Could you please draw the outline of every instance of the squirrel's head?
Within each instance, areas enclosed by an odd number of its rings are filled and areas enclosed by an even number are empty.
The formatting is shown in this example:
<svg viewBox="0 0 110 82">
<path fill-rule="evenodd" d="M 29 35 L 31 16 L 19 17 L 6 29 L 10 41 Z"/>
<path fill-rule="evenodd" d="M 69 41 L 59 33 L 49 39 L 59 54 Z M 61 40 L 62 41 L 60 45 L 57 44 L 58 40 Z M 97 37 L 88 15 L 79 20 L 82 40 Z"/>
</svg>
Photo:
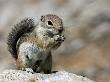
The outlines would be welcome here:
<svg viewBox="0 0 110 82">
<path fill-rule="evenodd" d="M 40 21 L 41 22 L 39 22 L 41 27 L 45 28 L 48 32 L 55 34 L 61 34 L 63 31 L 64 30 L 62 20 L 57 16 L 52 14 L 49 14 L 41 16 Z"/>
<path fill-rule="evenodd" d="M 38 36 L 40 36 L 40 39 L 43 39 L 44 42 L 46 47 L 49 47 L 54 49 L 59 47 L 64 40 L 65 37 L 64 37 L 62 32 L 64 31 L 62 20 L 57 16 L 52 14 L 49 14 L 41 16 L 40 20 L 39 21 L 38 25 L 36 29 Z"/>
</svg>

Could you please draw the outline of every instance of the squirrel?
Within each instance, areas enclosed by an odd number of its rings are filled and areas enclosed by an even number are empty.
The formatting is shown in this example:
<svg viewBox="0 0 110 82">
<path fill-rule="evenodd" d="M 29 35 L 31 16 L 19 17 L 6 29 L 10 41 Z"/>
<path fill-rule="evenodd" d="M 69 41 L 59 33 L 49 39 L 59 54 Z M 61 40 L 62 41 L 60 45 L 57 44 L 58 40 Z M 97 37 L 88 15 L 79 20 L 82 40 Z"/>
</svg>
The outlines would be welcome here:
<svg viewBox="0 0 110 82">
<path fill-rule="evenodd" d="M 46 74 L 51 73 L 52 65 L 52 57 L 51 52 L 53 49 L 57 49 L 65 39 L 65 38 L 62 32 L 64 31 L 63 23 L 61 17 L 60 19 L 57 15 L 49 14 L 45 14 L 47 15 L 42 15 L 38 23 L 36 25 L 34 19 L 30 18 L 25 18 L 15 25 L 10 32 L 7 39 L 8 50 L 12 55 L 14 58 L 16 62 L 17 69 L 20 70 L 26 70 L 26 68 L 30 68 L 35 72 L 39 73 L 42 72 Z"/>
</svg>

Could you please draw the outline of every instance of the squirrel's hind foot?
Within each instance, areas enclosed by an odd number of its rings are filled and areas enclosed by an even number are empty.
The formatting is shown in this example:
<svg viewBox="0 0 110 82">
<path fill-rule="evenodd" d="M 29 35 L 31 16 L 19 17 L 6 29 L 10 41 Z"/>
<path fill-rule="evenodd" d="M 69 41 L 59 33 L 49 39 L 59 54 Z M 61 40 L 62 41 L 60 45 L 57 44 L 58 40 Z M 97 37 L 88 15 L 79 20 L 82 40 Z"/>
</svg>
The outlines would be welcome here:
<svg viewBox="0 0 110 82">
<path fill-rule="evenodd" d="M 23 68 L 20 70 L 25 71 L 29 73 L 32 73 L 33 75 L 34 71 L 30 68 Z"/>
</svg>

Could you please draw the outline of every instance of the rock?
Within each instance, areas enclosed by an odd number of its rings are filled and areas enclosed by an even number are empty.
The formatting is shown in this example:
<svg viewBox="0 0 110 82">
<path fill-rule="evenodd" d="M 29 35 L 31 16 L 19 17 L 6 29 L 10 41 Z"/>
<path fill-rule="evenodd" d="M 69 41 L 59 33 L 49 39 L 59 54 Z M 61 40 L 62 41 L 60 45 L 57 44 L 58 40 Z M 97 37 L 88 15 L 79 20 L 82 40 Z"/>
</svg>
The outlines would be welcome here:
<svg viewBox="0 0 110 82">
<path fill-rule="evenodd" d="M 36 73 L 34 74 L 30 72 L 18 70 L 5 70 L 4 72 L 0 74 L 0 82 L 95 82 L 93 81 L 88 79 L 88 78 L 81 76 L 80 76 L 70 73 L 64 71 L 60 71 L 55 73 L 50 74 L 46 74 Z"/>
</svg>

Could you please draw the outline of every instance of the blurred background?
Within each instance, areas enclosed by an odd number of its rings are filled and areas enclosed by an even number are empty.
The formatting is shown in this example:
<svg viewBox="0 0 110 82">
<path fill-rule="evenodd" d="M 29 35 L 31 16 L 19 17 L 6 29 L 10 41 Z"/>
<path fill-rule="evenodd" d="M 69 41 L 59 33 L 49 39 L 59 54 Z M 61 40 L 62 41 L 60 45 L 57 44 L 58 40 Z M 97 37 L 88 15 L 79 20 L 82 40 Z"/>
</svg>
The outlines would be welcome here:
<svg viewBox="0 0 110 82">
<path fill-rule="evenodd" d="M 36 22 L 39 20 L 41 15 L 44 15 L 50 13 L 55 14 L 62 18 L 65 28 L 65 34 L 66 38 L 65 42 L 61 45 L 61 47 L 54 51 L 53 52 L 53 70 L 65 70 L 76 74 L 85 76 L 97 82 L 110 82 L 110 0 L 0 0 L 0 72 L 1 72 L 6 69 L 15 69 L 15 62 L 13 58 L 11 56 L 7 49 L 6 40 L 7 36 L 9 32 L 13 26 L 15 24 L 21 20 L 26 17 L 31 17 L 35 18 Z"/>
</svg>

